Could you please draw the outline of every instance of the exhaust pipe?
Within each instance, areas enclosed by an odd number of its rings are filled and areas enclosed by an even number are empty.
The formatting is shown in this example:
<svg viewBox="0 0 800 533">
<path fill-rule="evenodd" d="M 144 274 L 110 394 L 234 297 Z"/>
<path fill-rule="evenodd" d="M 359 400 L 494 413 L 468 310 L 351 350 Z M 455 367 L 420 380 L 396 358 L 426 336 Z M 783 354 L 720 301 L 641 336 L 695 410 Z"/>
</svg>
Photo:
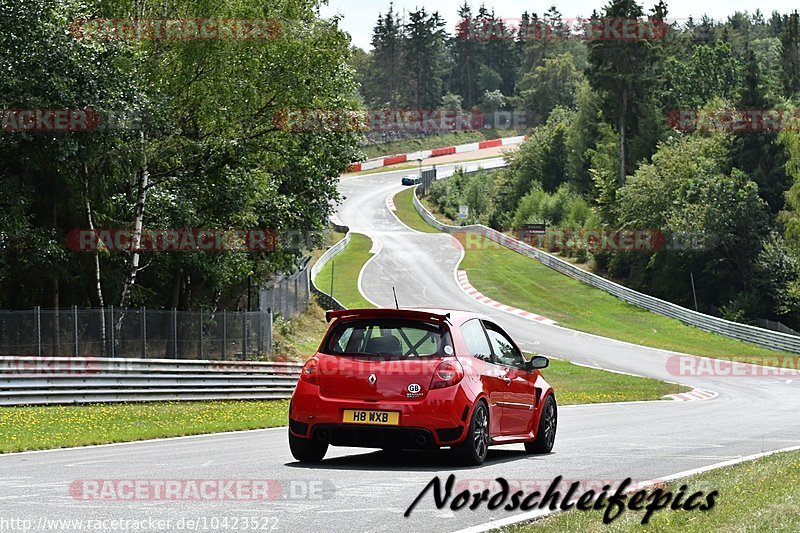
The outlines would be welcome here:
<svg viewBox="0 0 800 533">
<path fill-rule="evenodd" d="M 418 435 L 415 439 L 415 441 L 418 446 L 422 446 L 426 445 L 427 441 L 427 439 L 425 435 Z"/>
</svg>

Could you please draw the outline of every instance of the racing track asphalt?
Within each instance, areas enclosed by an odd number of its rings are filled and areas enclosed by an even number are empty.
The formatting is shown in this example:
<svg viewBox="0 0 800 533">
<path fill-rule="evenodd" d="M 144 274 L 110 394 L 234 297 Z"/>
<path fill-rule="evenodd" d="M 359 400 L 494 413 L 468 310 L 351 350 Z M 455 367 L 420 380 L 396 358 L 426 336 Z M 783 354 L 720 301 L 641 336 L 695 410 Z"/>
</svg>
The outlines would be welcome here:
<svg viewBox="0 0 800 533">
<path fill-rule="evenodd" d="M 436 509 L 428 495 L 407 519 L 402 513 L 433 476 L 455 473 L 458 480 L 484 480 L 499 477 L 548 483 L 556 476 L 591 483 L 595 480 L 652 479 L 760 452 L 789 447 L 800 442 L 800 379 L 783 377 L 675 377 L 665 367 L 669 353 L 536 323 L 488 307 L 463 294 L 452 274 L 462 254 L 449 235 L 416 233 L 403 225 L 385 207 L 386 196 L 401 189 L 401 171 L 343 179 L 340 189 L 346 197 L 338 217 L 352 229 L 380 240 L 382 249 L 362 272 L 362 285 L 367 297 L 381 305 L 393 306 L 392 285 L 402 306 L 438 306 L 480 311 L 495 318 L 525 349 L 578 362 L 683 383 L 720 393 L 715 400 L 688 402 L 669 401 L 561 407 L 555 451 L 547 456 L 527 456 L 521 444 L 491 448 L 485 465 L 473 469 L 453 465 L 447 452 L 410 452 L 392 455 L 362 449 L 332 448 L 319 466 L 302 466 L 291 459 L 285 429 L 266 430 L 4 456 L 0 456 L 0 518 L 57 519 L 169 519 L 173 521 L 198 517 L 275 517 L 268 524 L 282 531 L 451 531 L 511 516 L 506 511 Z M 271 502 L 79 501 L 70 496 L 69 485 L 78 479 L 279 479 L 283 487 L 280 497 Z M 302 497 L 310 486 L 316 497 Z"/>
</svg>

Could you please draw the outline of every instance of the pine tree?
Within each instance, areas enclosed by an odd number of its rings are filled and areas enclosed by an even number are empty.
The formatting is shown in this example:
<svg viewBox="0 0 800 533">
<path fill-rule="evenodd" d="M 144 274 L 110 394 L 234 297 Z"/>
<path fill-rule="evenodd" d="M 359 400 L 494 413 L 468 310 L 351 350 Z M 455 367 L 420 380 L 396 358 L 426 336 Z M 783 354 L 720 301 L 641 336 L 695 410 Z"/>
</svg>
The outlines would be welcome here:
<svg viewBox="0 0 800 533">
<path fill-rule="evenodd" d="M 798 25 L 800 17 L 795 10 L 788 18 L 780 38 L 782 51 L 781 56 L 784 89 L 787 98 L 791 98 L 795 94 L 800 91 L 800 29 Z"/>
<path fill-rule="evenodd" d="M 614 120 L 619 138 L 619 182 L 624 184 L 628 169 L 628 160 L 627 145 L 630 134 L 629 125 L 634 118 L 638 100 L 649 94 L 653 84 L 651 58 L 651 43 L 644 40 L 616 40 L 598 39 L 589 42 L 590 67 L 587 73 L 589 81 L 594 89 L 607 97 L 604 106 Z M 641 19 L 644 14 L 640 5 L 634 0 L 613 0 L 604 10 L 604 17 L 611 19 Z M 654 14 L 656 18 L 663 20 L 666 15 L 666 8 L 661 8 Z"/>
<path fill-rule="evenodd" d="M 389 10 L 385 16 L 379 15 L 378 21 L 374 29 L 372 40 L 373 50 L 372 71 L 375 78 L 375 87 L 380 88 L 373 103 L 381 106 L 398 107 L 403 92 L 402 81 L 403 76 L 402 69 L 402 62 L 403 26 L 399 16 L 395 12 L 391 3 Z"/>
<path fill-rule="evenodd" d="M 478 74 L 480 69 L 480 51 L 481 43 L 477 28 L 480 21 L 473 16 L 471 8 L 466 1 L 459 9 L 459 18 L 452 44 L 453 67 L 451 75 L 452 91 L 463 98 L 463 106 L 468 109 L 474 107 L 479 98 L 477 83 Z"/>
<path fill-rule="evenodd" d="M 410 12 L 408 22 L 405 26 L 406 43 L 405 47 L 404 70 L 408 80 L 409 98 L 408 103 L 418 108 L 432 109 L 440 105 L 443 92 L 442 75 L 442 64 L 444 60 L 444 22 L 437 12 L 428 15 L 424 8 Z"/>
<path fill-rule="evenodd" d="M 744 171 L 759 186 L 759 196 L 766 201 L 772 213 L 777 214 L 784 204 L 784 195 L 791 185 L 791 179 L 787 174 L 785 168 L 787 157 L 784 147 L 777 143 L 777 133 L 768 131 L 743 131 L 735 133 L 736 141 L 734 148 L 734 165 Z M 740 110 L 768 110 L 773 104 L 766 95 L 760 67 L 753 51 L 748 48 L 745 68 L 744 85 L 737 105 Z"/>
</svg>

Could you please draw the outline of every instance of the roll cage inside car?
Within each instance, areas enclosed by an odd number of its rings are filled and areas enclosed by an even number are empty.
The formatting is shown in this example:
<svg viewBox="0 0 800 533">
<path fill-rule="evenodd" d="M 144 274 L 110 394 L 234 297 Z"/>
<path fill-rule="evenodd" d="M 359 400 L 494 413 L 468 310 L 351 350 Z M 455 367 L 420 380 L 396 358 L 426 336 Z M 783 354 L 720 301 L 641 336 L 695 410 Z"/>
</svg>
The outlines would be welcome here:
<svg viewBox="0 0 800 533">
<path fill-rule="evenodd" d="M 327 354 L 336 355 L 393 357 L 410 358 L 444 356 L 452 354 L 452 343 L 449 329 L 443 324 L 438 324 L 409 319 L 400 319 L 384 317 L 374 317 L 370 318 L 352 318 L 333 325 L 323 342 L 320 351 Z"/>
</svg>

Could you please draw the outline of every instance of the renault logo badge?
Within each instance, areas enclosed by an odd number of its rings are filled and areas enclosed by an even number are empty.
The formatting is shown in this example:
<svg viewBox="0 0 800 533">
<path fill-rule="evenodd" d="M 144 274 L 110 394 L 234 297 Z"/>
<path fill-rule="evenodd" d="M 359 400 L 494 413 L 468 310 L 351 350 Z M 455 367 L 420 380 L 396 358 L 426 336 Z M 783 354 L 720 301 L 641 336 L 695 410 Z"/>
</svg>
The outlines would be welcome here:
<svg viewBox="0 0 800 533">
<path fill-rule="evenodd" d="M 371 374 L 368 379 L 369 383 L 373 385 L 377 382 L 377 378 L 375 374 Z"/>
</svg>

